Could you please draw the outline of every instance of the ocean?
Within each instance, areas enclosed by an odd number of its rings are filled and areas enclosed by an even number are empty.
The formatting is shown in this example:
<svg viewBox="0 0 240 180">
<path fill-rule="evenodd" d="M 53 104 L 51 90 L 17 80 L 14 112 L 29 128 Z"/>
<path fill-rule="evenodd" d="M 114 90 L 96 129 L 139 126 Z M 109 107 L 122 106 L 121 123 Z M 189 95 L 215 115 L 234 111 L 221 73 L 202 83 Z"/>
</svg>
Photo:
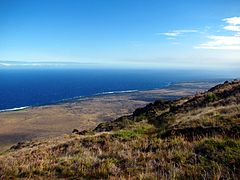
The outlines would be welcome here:
<svg viewBox="0 0 240 180">
<path fill-rule="evenodd" d="M 222 79 L 227 79 L 236 77 L 236 74 L 217 72 L 212 72 L 188 70 L 124 70 L 76 69 L 0 69 L 0 111 L 9 110 L 16 110 L 25 108 L 31 106 L 36 106 L 50 104 L 82 97 L 96 95 L 115 93 L 121 93 L 142 90 L 146 90 L 160 88 L 168 86 L 173 83 L 191 81 L 204 81 Z"/>
</svg>

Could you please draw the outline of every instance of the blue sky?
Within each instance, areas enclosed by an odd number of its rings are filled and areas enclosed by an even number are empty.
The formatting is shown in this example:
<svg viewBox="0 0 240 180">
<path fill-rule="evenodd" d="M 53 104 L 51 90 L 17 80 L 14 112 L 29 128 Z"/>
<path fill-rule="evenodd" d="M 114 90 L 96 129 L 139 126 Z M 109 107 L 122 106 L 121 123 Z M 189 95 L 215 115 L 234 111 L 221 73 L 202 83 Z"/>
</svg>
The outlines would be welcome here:
<svg viewBox="0 0 240 180">
<path fill-rule="evenodd" d="M 41 0 L 37 1 L 33 0 L 0 0 L 0 67 L 23 66 L 69 66 L 90 67 L 157 68 L 240 68 L 240 0 L 177 0 Z"/>
</svg>

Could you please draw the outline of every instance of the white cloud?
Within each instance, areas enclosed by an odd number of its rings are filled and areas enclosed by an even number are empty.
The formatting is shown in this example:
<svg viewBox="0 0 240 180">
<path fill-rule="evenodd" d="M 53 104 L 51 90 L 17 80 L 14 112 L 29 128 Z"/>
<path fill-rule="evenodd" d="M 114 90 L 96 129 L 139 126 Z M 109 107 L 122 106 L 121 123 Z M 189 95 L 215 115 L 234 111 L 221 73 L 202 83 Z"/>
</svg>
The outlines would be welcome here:
<svg viewBox="0 0 240 180">
<path fill-rule="evenodd" d="M 225 31 L 226 30 L 233 31 L 240 32 L 240 26 L 224 26 Z"/>
<path fill-rule="evenodd" d="M 240 32 L 240 17 L 233 17 L 229 18 L 226 18 L 222 20 L 228 24 L 227 26 L 224 26 L 224 29 L 227 30 L 235 32 Z"/>
<path fill-rule="evenodd" d="M 7 67 L 11 66 L 11 64 L 5 63 L 0 63 L 0 66 L 4 66 Z"/>
<path fill-rule="evenodd" d="M 56 62 L 51 61 L 39 62 L 22 61 L 1 61 L 0 59 L 0 67 L 67 67 L 65 66 L 73 67 L 77 67 L 83 65 L 92 65 L 97 63 L 80 62 Z"/>
<path fill-rule="evenodd" d="M 222 28 L 225 30 L 230 31 L 232 31 L 234 34 L 231 36 L 217 36 L 211 35 L 213 36 L 208 36 L 209 41 L 205 43 L 203 43 L 196 47 L 195 48 L 207 49 L 211 49 L 228 50 L 240 50 L 240 17 L 233 17 L 229 18 L 226 18 L 222 20 L 228 24 Z"/>
<path fill-rule="evenodd" d="M 240 25 L 240 17 L 233 17 L 229 18 L 226 18 L 222 20 L 229 24 L 234 25 Z"/>
<path fill-rule="evenodd" d="M 161 33 L 157 33 L 157 35 L 164 35 L 170 37 L 175 37 L 183 35 L 187 33 L 195 33 L 199 31 L 190 29 L 188 30 L 189 29 L 185 29 L 183 30 L 175 30 L 167 32 Z"/>
<path fill-rule="evenodd" d="M 194 48 L 209 49 L 213 49 L 230 50 L 240 50 L 240 37 L 238 36 L 209 36 L 210 41 L 206 43 L 201 44 Z"/>
<path fill-rule="evenodd" d="M 178 32 L 183 33 L 195 33 L 199 31 L 197 30 L 191 29 L 193 30 L 177 30 Z"/>
<path fill-rule="evenodd" d="M 169 36 L 174 36 L 172 37 L 178 36 L 182 33 L 176 32 L 165 32 L 167 33 L 162 33 L 162 35 Z"/>
</svg>

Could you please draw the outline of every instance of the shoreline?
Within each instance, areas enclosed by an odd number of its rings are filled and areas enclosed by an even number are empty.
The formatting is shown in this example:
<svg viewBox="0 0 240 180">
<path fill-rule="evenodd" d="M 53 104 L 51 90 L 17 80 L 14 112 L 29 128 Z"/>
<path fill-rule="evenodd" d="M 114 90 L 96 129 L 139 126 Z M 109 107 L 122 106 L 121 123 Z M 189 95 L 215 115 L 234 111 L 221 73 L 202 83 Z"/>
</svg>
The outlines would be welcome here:
<svg viewBox="0 0 240 180">
<path fill-rule="evenodd" d="M 90 95 L 81 95 L 70 98 L 67 98 L 63 99 L 53 102 L 46 103 L 37 105 L 29 105 L 18 107 L 9 108 L 5 109 L 0 109 L 0 113 L 5 112 L 9 112 L 18 111 L 22 110 L 27 109 L 44 106 L 54 105 L 58 105 L 63 103 L 67 103 L 75 101 L 82 100 L 85 98 L 90 98 L 99 97 L 107 95 L 118 95 L 123 94 L 134 93 L 144 91 L 149 91 L 153 90 L 162 89 L 170 87 L 174 83 L 168 82 L 167 85 L 158 88 L 148 89 L 141 90 L 133 89 L 126 90 L 114 91 L 109 91 L 97 93 Z"/>
<path fill-rule="evenodd" d="M 33 107 L 31 106 L 24 106 L 22 107 L 18 107 L 7 109 L 0 110 L 0 113 L 5 112 L 19 111 L 22 110 Z"/>
<path fill-rule="evenodd" d="M 34 108 L 45 106 L 58 105 L 65 103 L 71 103 L 71 102 L 84 100 L 86 98 L 91 98 L 104 96 L 109 95 L 117 95 L 134 93 L 141 92 L 145 92 L 149 91 L 167 89 L 173 87 L 176 85 L 180 84 L 191 83 L 209 83 L 220 82 L 223 80 L 221 79 L 217 79 L 213 80 L 206 80 L 192 81 L 174 82 L 167 82 L 165 86 L 148 89 L 139 90 L 137 89 L 133 89 L 117 91 L 109 91 L 97 93 L 90 95 L 81 95 L 70 98 L 67 98 L 52 102 L 35 105 L 29 105 L 18 107 L 9 108 L 5 109 L 0 109 L 0 113 L 11 112 L 24 110 Z"/>
</svg>

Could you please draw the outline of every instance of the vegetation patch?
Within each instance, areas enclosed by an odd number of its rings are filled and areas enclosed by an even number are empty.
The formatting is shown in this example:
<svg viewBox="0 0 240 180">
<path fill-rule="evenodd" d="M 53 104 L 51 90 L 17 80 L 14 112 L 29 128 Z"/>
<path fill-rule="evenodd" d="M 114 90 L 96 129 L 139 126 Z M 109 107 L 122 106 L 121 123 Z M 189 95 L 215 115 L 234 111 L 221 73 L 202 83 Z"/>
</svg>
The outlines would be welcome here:
<svg viewBox="0 0 240 180">
<path fill-rule="evenodd" d="M 122 140 L 128 140 L 132 138 L 136 138 L 144 134 L 149 133 L 152 128 L 153 130 L 153 126 L 149 124 L 146 123 L 146 124 L 140 126 L 135 128 L 130 129 L 126 129 L 120 130 L 116 132 L 112 135 L 115 138 L 120 138 Z"/>
<path fill-rule="evenodd" d="M 195 153 L 196 153 L 201 164 L 205 166 L 209 166 L 209 163 L 216 164 L 217 164 L 222 167 L 224 167 L 225 171 L 234 174 L 240 174 L 240 141 L 238 140 L 224 139 L 223 140 L 219 139 L 208 139 L 196 145 L 194 149 Z"/>
<path fill-rule="evenodd" d="M 206 94 L 205 101 L 208 102 L 215 102 L 213 101 L 217 100 L 217 98 L 216 94 L 215 94 L 211 92 L 210 92 Z"/>
</svg>

